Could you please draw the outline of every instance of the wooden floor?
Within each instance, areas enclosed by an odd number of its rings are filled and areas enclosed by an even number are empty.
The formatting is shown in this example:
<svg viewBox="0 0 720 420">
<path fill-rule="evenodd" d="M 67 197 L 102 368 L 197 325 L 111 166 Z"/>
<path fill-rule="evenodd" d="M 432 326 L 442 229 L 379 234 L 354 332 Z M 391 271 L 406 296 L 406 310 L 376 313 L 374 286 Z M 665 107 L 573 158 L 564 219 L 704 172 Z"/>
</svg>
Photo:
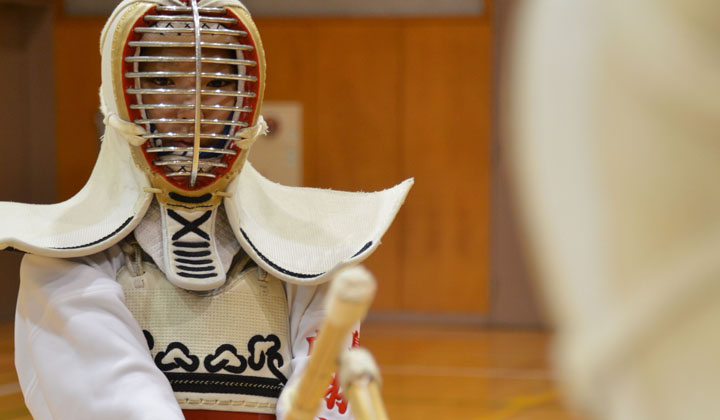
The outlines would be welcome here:
<svg viewBox="0 0 720 420">
<path fill-rule="evenodd" d="M 31 420 L 32 418 L 25 407 L 18 383 L 14 368 L 13 357 L 13 334 L 11 325 L 4 324 L 0 326 L 0 420 L 12 419 L 15 420 Z"/>
<path fill-rule="evenodd" d="M 566 410 L 561 402 L 547 366 L 548 334 L 540 331 L 507 329 L 484 329 L 464 327 L 426 327 L 402 325 L 370 324 L 363 327 L 362 344 L 373 352 L 381 368 L 384 381 L 383 391 L 391 420 L 435 420 L 439 419 L 500 420 L 581 420 Z M 0 420 L 31 420 L 23 402 L 13 367 L 12 326 L 0 324 Z"/>
</svg>

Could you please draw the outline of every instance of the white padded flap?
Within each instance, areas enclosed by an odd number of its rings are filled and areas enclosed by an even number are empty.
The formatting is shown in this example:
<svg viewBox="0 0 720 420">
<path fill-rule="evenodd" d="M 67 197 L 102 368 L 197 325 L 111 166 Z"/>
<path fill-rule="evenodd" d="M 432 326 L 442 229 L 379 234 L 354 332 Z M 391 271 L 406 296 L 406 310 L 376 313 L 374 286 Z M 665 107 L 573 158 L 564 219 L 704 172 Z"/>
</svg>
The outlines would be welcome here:
<svg viewBox="0 0 720 420">
<path fill-rule="evenodd" d="M 328 274 L 345 265 L 358 263 L 370 255 L 379 244 L 381 238 L 390 225 L 413 183 L 411 178 L 389 189 L 371 193 L 357 193 L 318 189 L 283 186 L 263 177 L 247 162 L 241 174 L 228 189 L 234 195 L 226 200 L 229 221 L 242 246 L 255 262 L 272 274 L 284 280 L 295 283 L 316 284 L 325 281 Z"/>
</svg>

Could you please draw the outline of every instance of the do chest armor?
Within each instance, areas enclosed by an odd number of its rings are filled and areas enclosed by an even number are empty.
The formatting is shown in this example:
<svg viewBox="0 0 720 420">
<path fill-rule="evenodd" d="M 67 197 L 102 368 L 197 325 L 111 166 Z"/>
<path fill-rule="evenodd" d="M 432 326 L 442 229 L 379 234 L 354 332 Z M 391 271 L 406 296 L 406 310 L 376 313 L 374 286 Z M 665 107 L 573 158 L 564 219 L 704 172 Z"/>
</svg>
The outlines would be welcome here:
<svg viewBox="0 0 720 420">
<path fill-rule="evenodd" d="M 230 271 L 226 284 L 220 289 L 202 295 L 173 286 L 154 264 L 142 262 L 140 266 L 122 268 L 116 276 L 124 291 L 126 304 L 142 328 L 155 364 L 167 377 L 182 408 L 263 413 L 274 413 L 277 399 L 291 372 L 291 357 L 287 300 L 282 282 L 257 268 L 243 269 L 243 264 L 238 264 Z"/>
</svg>

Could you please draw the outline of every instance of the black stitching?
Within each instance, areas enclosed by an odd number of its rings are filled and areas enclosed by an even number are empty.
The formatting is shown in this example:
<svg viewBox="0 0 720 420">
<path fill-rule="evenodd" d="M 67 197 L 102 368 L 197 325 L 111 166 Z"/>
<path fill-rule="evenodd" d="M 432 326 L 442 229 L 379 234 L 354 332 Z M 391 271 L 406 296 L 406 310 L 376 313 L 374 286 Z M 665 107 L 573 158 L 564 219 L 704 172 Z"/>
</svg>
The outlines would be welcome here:
<svg viewBox="0 0 720 420">
<path fill-rule="evenodd" d="M 354 258 L 361 254 L 365 251 L 372 246 L 373 242 L 371 241 L 367 243 L 357 252 L 350 258 Z"/>
<path fill-rule="evenodd" d="M 248 348 L 250 355 L 248 362 L 250 368 L 257 371 L 263 369 L 266 365 L 267 358 L 267 367 L 281 382 L 286 383 L 287 379 L 279 369 L 284 363 L 283 357 L 279 352 L 281 345 L 280 338 L 274 334 L 269 334 L 268 336 L 256 335 L 251 338 L 248 343 Z M 271 347 L 257 354 L 256 344 L 260 342 L 270 342 L 274 344 Z"/>
<path fill-rule="evenodd" d="M 179 271 L 180 270 L 192 272 L 196 272 L 211 271 L 215 269 L 215 267 L 213 266 L 194 267 L 188 266 L 178 265 L 177 267 Z"/>
<path fill-rule="evenodd" d="M 196 204 L 202 203 L 207 201 L 212 198 L 212 194 L 209 193 L 198 197 L 194 197 L 184 196 L 180 194 L 173 192 L 169 193 L 170 198 L 183 203 Z"/>
<path fill-rule="evenodd" d="M 175 369 L 179 367 L 187 371 L 194 371 L 198 369 L 199 365 L 199 358 L 191 353 L 187 346 L 180 342 L 170 342 L 165 351 L 158 352 L 154 360 L 160 370 L 165 371 Z M 171 363 L 164 363 L 163 360 L 166 355 L 170 354 L 174 350 L 180 351 L 185 358 L 175 357 L 173 358 Z"/>
<path fill-rule="evenodd" d="M 200 274 L 195 274 L 182 272 L 178 272 L 177 274 L 182 277 L 188 278 L 203 279 L 215 277 L 217 276 L 216 273 Z"/>
<path fill-rule="evenodd" d="M 213 253 L 209 251 L 183 251 L 178 249 L 172 252 L 179 257 L 206 257 L 209 255 Z"/>
<path fill-rule="evenodd" d="M 300 278 L 316 278 L 326 273 L 314 274 L 308 274 L 296 273 L 283 268 L 271 261 L 266 257 L 256 248 L 243 229 L 240 229 L 241 233 L 247 242 L 260 258 L 273 268 L 278 271 L 284 274 L 295 277 Z"/>
<path fill-rule="evenodd" d="M 217 348 L 214 354 L 205 356 L 203 364 L 206 370 L 211 373 L 219 372 L 219 371 L 224 370 L 231 373 L 240 374 L 246 370 L 247 366 L 247 362 L 246 358 L 238 353 L 236 347 L 230 344 L 223 344 Z M 224 352 L 228 352 L 236 358 L 239 364 L 238 366 L 230 364 L 230 360 L 220 357 Z"/>
<path fill-rule="evenodd" d="M 241 394 L 277 398 L 284 386 L 281 381 L 273 378 L 265 378 L 259 377 L 227 374 L 205 373 L 192 373 L 164 372 L 175 392 L 211 393 L 228 394 Z"/>
<path fill-rule="evenodd" d="M 168 207 L 172 206 L 173 207 L 182 208 L 186 209 L 193 210 L 200 208 L 212 208 L 216 206 L 212 205 L 205 205 L 191 206 L 187 206 L 171 203 L 167 203 Z"/>
<path fill-rule="evenodd" d="M 187 242 L 175 241 L 177 242 L 173 242 L 173 246 L 187 248 L 207 248 L 211 245 L 210 244 L 209 242 Z"/>
<path fill-rule="evenodd" d="M 203 265 L 211 264 L 214 261 L 210 259 L 196 260 L 194 260 L 182 258 L 176 258 L 174 261 L 177 263 L 182 264 Z"/>
<path fill-rule="evenodd" d="M 134 216 L 129 218 L 118 228 L 108 235 L 102 238 L 92 242 L 82 245 L 67 247 L 52 247 L 51 249 L 65 250 L 68 249 L 76 249 L 83 248 L 95 245 L 104 241 L 114 236 L 127 226 L 134 218 Z"/>
<path fill-rule="evenodd" d="M 249 238 L 245 231 L 243 229 L 239 229 L 244 238 L 251 247 L 260 258 L 269 265 L 276 270 L 284 274 L 295 277 L 300 278 L 315 278 L 326 274 L 326 272 L 318 274 L 308 274 L 296 273 L 283 268 L 279 266 L 270 260 L 257 249 Z M 360 251 L 354 254 L 351 258 L 353 258 L 357 256 L 366 250 L 372 245 L 372 240 L 363 246 Z"/>
<path fill-rule="evenodd" d="M 178 250 L 174 250 L 173 253 L 178 256 L 185 257 L 205 257 L 211 255 L 211 251 L 200 251 L 194 252 Z"/>
<path fill-rule="evenodd" d="M 152 350 L 154 346 L 154 339 L 152 335 L 149 331 L 143 329 L 142 331 L 144 335 L 148 345 L 149 349 Z"/>
<path fill-rule="evenodd" d="M 210 240 L 209 235 L 198 227 L 211 218 L 212 212 L 208 211 L 198 218 L 192 221 L 189 221 L 174 211 L 168 209 L 168 215 L 184 227 L 181 229 L 172 236 L 172 240 L 175 241 L 179 239 L 187 234 L 192 232 L 207 240 Z"/>
</svg>

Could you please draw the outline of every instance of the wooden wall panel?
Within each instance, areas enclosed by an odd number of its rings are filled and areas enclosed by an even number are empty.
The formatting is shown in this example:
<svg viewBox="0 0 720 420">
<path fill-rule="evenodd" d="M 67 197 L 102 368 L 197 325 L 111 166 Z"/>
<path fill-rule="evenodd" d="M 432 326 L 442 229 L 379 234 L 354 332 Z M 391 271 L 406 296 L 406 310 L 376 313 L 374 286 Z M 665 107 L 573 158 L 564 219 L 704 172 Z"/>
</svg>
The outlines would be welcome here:
<svg viewBox="0 0 720 420">
<path fill-rule="evenodd" d="M 313 141 L 316 164 L 309 168 L 309 185 L 355 191 L 374 191 L 390 187 L 402 180 L 401 151 L 399 80 L 401 76 L 401 30 L 397 21 L 369 20 L 345 20 L 323 22 L 318 29 L 318 115 L 318 137 Z M 366 263 L 378 279 L 379 288 L 375 305 L 376 310 L 397 308 L 401 301 L 401 280 L 402 231 L 397 224 L 384 238 L 383 243 Z"/>
<path fill-rule="evenodd" d="M 403 158 L 405 171 L 417 177 L 412 199 L 407 202 L 404 257 L 405 281 L 403 308 L 418 311 L 435 311 L 486 314 L 488 310 L 489 240 L 489 184 L 490 162 L 489 157 L 491 106 L 491 28 L 488 20 L 411 21 L 407 26 L 405 56 L 406 68 L 404 73 L 405 107 L 403 117 L 405 151 Z"/>
<path fill-rule="evenodd" d="M 268 64 L 267 71 L 266 100 L 297 101 L 303 103 L 303 179 L 306 185 L 311 177 L 312 169 L 317 165 L 314 150 L 315 142 L 312 140 L 317 139 L 317 75 L 318 53 L 316 45 L 317 33 L 316 25 L 312 21 L 292 19 L 258 19 L 256 23 L 261 34 Z"/>
<path fill-rule="evenodd" d="M 51 203 L 56 201 L 56 191 L 54 182 L 56 171 L 54 160 L 55 155 L 54 104 L 52 66 L 52 57 L 46 53 L 52 46 L 52 6 L 39 1 L 28 5 L 21 2 L 0 2 L 0 107 L 0 119 L 2 152 L 0 158 L 0 201 Z M 13 319 L 19 281 L 19 269 L 23 253 L 6 251 L 0 252 L 0 321 L 7 322 Z"/>
<path fill-rule="evenodd" d="M 105 19 L 101 18 L 75 18 L 59 17 L 55 24 L 54 41 L 55 91 L 56 95 L 57 179 L 58 196 L 62 200 L 69 198 L 82 188 L 89 177 L 99 150 L 99 141 L 94 120 L 99 107 L 99 98 L 98 93 L 101 81 L 100 72 L 99 38 Z"/>
<path fill-rule="evenodd" d="M 399 103 L 399 88 L 401 57 L 397 53 L 400 49 L 400 29 L 396 23 L 379 21 L 368 22 L 350 21 L 323 25 L 319 30 L 318 46 L 320 63 L 319 68 L 319 136 L 323 144 L 316 152 L 322 159 L 322 165 L 314 166 L 313 182 L 319 185 L 344 189 L 381 189 L 388 186 L 388 181 L 401 181 L 401 171 L 397 164 L 400 160 Z"/>
</svg>

